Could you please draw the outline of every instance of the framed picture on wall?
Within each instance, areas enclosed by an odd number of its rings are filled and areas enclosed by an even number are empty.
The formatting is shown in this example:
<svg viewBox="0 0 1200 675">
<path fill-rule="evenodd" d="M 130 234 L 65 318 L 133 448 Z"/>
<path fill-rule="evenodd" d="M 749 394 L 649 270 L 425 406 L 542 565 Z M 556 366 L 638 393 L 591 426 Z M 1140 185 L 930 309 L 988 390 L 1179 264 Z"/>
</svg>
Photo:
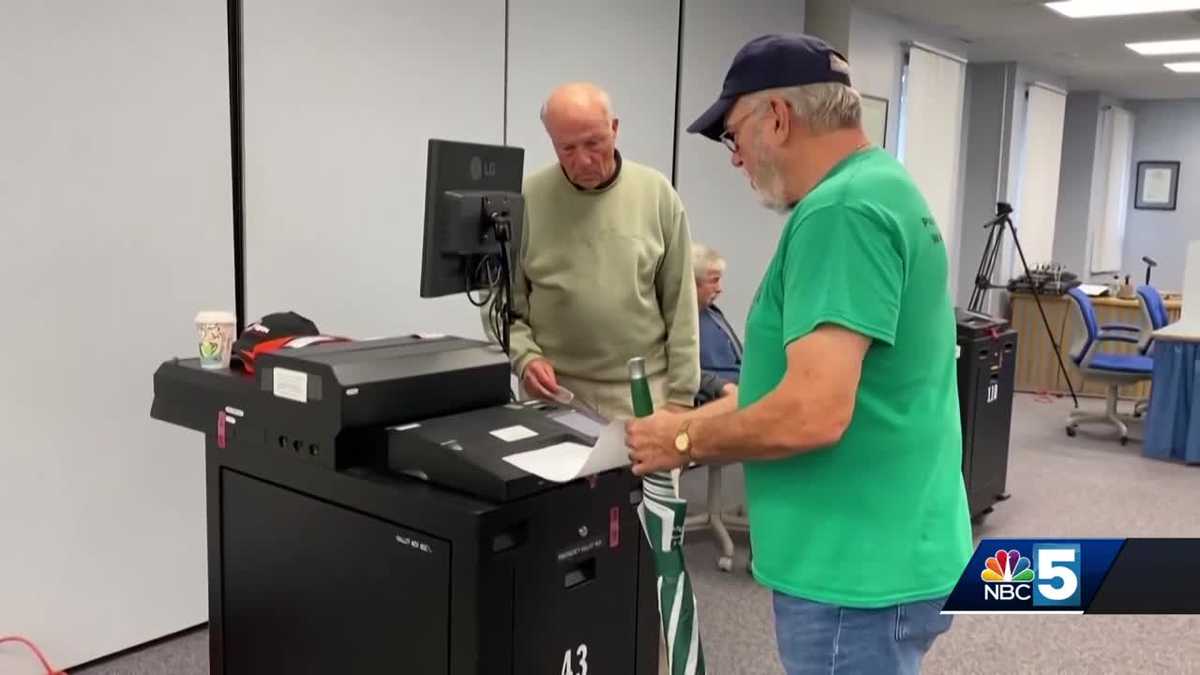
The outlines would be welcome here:
<svg viewBox="0 0 1200 675">
<path fill-rule="evenodd" d="M 862 119 L 863 127 L 870 141 L 881 148 L 885 147 L 888 116 L 888 109 L 889 103 L 888 99 L 869 95 L 862 94 Z"/>
<path fill-rule="evenodd" d="M 1176 210 L 1176 204 L 1180 165 L 1180 161 L 1140 161 L 1137 165 L 1137 182 L 1134 208 L 1146 210 Z"/>
</svg>

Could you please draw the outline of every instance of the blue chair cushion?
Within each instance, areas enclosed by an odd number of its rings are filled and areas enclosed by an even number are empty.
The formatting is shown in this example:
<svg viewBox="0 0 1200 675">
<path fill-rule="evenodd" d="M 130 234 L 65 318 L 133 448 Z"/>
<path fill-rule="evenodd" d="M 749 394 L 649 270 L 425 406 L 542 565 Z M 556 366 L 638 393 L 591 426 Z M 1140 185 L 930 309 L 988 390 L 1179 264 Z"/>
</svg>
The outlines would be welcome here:
<svg viewBox="0 0 1200 675">
<path fill-rule="evenodd" d="M 1150 375 L 1153 369 L 1153 358 L 1146 356 L 1126 354 L 1098 353 L 1093 356 L 1089 365 L 1089 369 L 1128 373 L 1136 373 Z"/>
</svg>

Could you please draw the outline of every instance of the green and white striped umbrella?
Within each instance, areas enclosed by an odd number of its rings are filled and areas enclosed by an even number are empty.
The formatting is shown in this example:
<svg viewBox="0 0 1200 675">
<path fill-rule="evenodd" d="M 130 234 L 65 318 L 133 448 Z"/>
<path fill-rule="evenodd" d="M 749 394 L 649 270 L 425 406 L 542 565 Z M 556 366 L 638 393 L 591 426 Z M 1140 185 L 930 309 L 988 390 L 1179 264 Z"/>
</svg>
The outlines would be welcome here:
<svg viewBox="0 0 1200 675">
<path fill-rule="evenodd" d="M 640 520 L 654 557 L 658 579 L 657 586 L 659 609 L 670 675 L 702 675 L 706 673 L 700 636 L 698 617 L 693 589 L 686 569 L 682 547 L 687 505 L 686 500 L 679 498 L 675 481 L 670 473 L 659 472 L 645 476 L 643 483 L 644 498 L 638 509 Z"/>
<path fill-rule="evenodd" d="M 657 584 L 659 611 L 666 648 L 669 675 L 705 675 L 705 670 L 694 592 L 686 569 L 682 546 L 687 507 L 687 502 L 679 497 L 678 483 L 670 472 L 655 472 L 643 477 L 643 499 L 637 511 L 654 557 L 658 580 Z M 632 358 L 628 363 L 633 408 L 636 416 L 644 417 L 653 413 L 653 405 L 642 358 Z"/>
</svg>

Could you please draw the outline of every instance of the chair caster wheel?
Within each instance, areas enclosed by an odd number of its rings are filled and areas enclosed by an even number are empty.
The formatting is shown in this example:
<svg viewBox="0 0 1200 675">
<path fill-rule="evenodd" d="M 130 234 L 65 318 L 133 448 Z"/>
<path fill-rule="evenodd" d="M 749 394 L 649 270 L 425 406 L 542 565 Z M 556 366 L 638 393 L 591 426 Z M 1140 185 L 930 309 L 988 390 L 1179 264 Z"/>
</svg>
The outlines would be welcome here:
<svg viewBox="0 0 1200 675">
<path fill-rule="evenodd" d="M 1122 436 L 1119 441 L 1121 446 L 1126 446 L 1128 442 L 1128 437 L 1124 436 Z"/>
<path fill-rule="evenodd" d="M 731 572 L 733 567 L 733 562 L 732 558 L 723 556 L 718 559 L 717 566 L 722 572 Z"/>
<path fill-rule="evenodd" d="M 1066 428 L 1066 435 L 1069 437 L 1075 437 L 1077 433 L 1076 427 L 1068 426 Z"/>
</svg>

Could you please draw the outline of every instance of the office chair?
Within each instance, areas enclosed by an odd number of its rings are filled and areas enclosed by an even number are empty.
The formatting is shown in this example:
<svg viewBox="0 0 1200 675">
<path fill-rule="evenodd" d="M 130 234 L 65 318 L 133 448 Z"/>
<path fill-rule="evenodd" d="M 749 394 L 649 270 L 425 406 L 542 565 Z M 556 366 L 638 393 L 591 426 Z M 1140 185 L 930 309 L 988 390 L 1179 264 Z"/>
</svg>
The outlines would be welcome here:
<svg viewBox="0 0 1200 675">
<path fill-rule="evenodd" d="M 1128 427 L 1117 413 L 1118 391 L 1119 386 L 1149 379 L 1152 371 L 1152 359 L 1142 354 L 1127 354 L 1105 353 L 1099 349 L 1104 342 L 1118 342 L 1139 345 L 1141 331 L 1139 327 L 1122 324 L 1099 324 L 1090 298 L 1077 288 L 1071 288 L 1067 294 L 1073 302 L 1074 314 L 1080 327 L 1068 353 L 1084 377 L 1100 381 L 1107 386 L 1106 409 L 1103 415 L 1085 414 L 1081 411 L 1073 411 L 1068 418 L 1066 432 L 1068 436 L 1075 436 L 1079 423 L 1106 422 L 1115 426 L 1120 433 L 1120 441 L 1123 446 L 1128 442 Z"/>
<path fill-rule="evenodd" d="M 1138 345 L 1138 352 L 1145 356 L 1152 356 L 1152 351 L 1154 344 L 1153 331 L 1163 328 L 1169 324 L 1169 316 L 1162 298 L 1157 289 L 1149 285 L 1141 285 L 1136 289 L 1137 297 L 1142 314 L 1142 321 L 1144 325 Z M 1134 417 L 1140 417 L 1148 409 L 1149 399 L 1140 399 L 1135 403 L 1134 412 Z"/>
</svg>

